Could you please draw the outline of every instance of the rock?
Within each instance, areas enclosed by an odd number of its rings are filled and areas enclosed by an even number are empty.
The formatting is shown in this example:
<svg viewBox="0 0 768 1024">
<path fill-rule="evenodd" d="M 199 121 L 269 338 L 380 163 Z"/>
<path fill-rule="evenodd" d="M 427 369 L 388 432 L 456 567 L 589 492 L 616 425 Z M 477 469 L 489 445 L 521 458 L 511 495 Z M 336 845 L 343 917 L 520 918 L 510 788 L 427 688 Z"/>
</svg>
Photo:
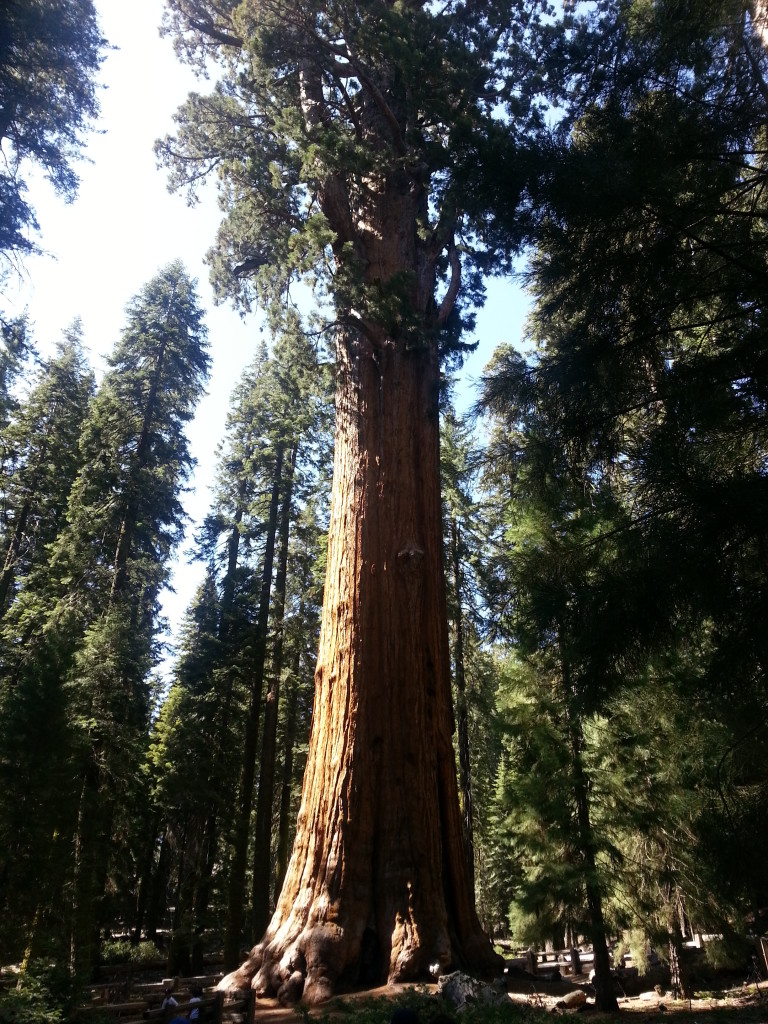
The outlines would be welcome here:
<svg viewBox="0 0 768 1024">
<path fill-rule="evenodd" d="M 568 993 L 556 1003 L 556 1007 L 560 1009 L 570 1009 L 579 1007 L 586 1004 L 587 998 L 583 990 L 579 989 L 575 989 Z"/>
<path fill-rule="evenodd" d="M 507 1005 L 509 1001 L 506 991 L 480 981 L 460 972 L 454 972 L 438 979 L 437 991 L 459 1011 L 469 1003 L 483 1005 Z"/>
</svg>

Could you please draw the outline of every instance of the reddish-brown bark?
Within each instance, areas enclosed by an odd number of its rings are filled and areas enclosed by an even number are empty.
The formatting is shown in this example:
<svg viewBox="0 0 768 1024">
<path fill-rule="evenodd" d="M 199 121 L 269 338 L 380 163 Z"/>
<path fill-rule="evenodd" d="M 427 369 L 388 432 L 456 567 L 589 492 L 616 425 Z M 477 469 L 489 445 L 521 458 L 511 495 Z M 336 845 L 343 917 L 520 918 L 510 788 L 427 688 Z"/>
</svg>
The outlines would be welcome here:
<svg viewBox="0 0 768 1024">
<path fill-rule="evenodd" d="M 224 987 L 251 983 L 258 993 L 297 998 L 316 1003 L 344 984 L 426 978 L 429 964 L 459 964 L 479 970 L 495 965 L 496 958 L 479 925 L 464 854 L 453 745 L 448 636 L 442 546 L 439 464 L 439 360 L 433 331 L 440 316 L 434 305 L 434 257 L 413 228 L 426 200 L 418 189 L 387 182 L 357 220 L 356 248 L 363 256 L 369 290 L 406 268 L 412 270 L 412 310 L 426 327 L 421 344 L 408 330 L 398 336 L 361 315 L 361 331 L 343 331 L 338 340 L 334 478 L 326 581 L 311 736 L 295 845 L 277 908 L 262 941 L 239 970 L 224 980 Z"/>
<path fill-rule="evenodd" d="M 434 350 L 382 347 L 376 360 L 360 346 L 340 347 L 334 488 L 325 597 L 312 729 L 296 842 L 278 906 L 264 939 L 230 983 L 251 978 L 259 993 L 278 992 L 294 971 L 305 975 L 304 998 L 312 1002 L 329 996 L 341 981 L 407 980 L 425 976 L 430 964 L 460 962 L 488 967 L 494 954 L 478 925 L 464 857 L 453 748 L 445 599 L 442 568 L 438 458 L 438 368 Z"/>
</svg>

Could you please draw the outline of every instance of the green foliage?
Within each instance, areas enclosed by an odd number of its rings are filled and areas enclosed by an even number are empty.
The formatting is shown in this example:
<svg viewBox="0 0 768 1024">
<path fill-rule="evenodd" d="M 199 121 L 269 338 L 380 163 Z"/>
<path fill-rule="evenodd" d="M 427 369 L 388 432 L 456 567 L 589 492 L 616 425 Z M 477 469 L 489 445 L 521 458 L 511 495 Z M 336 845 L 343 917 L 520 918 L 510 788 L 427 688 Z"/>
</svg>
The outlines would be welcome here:
<svg viewBox="0 0 768 1024">
<path fill-rule="evenodd" d="M 66 968 L 59 964 L 42 958 L 28 963 L 19 977 L 15 987 L 0 991 L 0 1023 L 5 1024 L 53 1024 L 70 1019 L 80 994 L 80 989 Z"/>
<path fill-rule="evenodd" d="M 541 692 L 561 687 L 562 711 L 541 700 L 546 725 L 578 718 L 598 854 L 610 863 L 609 911 L 618 925 L 641 927 L 656 936 L 674 933 L 685 909 L 698 924 L 743 930 L 747 909 L 764 903 L 764 876 L 750 852 L 763 846 L 765 771 L 752 759 L 764 756 L 766 638 L 754 615 L 764 604 L 766 398 L 762 293 L 767 241 L 757 200 L 765 186 L 766 55 L 749 22 L 727 5 L 698 6 L 683 18 L 675 5 L 628 2 L 567 11 L 563 23 L 533 29 L 539 40 L 551 39 L 546 90 L 564 106 L 552 136 L 551 167 L 537 185 L 537 235 L 527 279 L 536 301 L 529 331 L 538 351 L 528 358 L 500 349 L 484 383 L 484 405 L 496 418 L 488 475 L 500 508 L 490 602 L 500 608 L 499 626 Z M 544 732 L 542 721 L 526 721 L 513 701 L 508 743 L 537 754 L 522 770 L 521 801 L 557 826 L 563 809 L 538 794 L 527 773 L 534 764 L 567 764 L 533 740 Z M 536 861 L 527 851 L 522 869 L 527 886 Z M 568 861 L 559 850 L 555 868 Z"/>
<path fill-rule="evenodd" d="M 136 965 L 140 965 L 155 962 L 162 958 L 161 952 L 154 942 L 148 941 L 134 943 L 126 939 L 121 940 L 107 940 L 102 943 L 100 954 L 101 961 L 106 964 L 124 963 L 128 962 Z"/>
<path fill-rule="evenodd" d="M 12 411 L 18 406 L 13 394 L 14 382 L 24 366 L 25 361 L 33 350 L 32 341 L 26 316 L 9 319 L 0 315 L 0 427 L 5 427 Z M 2 456 L 4 463 L 6 456 L 4 450 Z"/>
<path fill-rule="evenodd" d="M 419 1020 L 427 1024 L 438 1021 L 442 1024 L 453 1024 L 457 1015 L 455 1007 L 444 999 L 421 988 L 416 987 L 407 989 L 392 999 L 363 998 L 351 1000 L 337 999 L 333 1012 L 343 1018 L 349 1016 L 361 1024 L 388 1024 L 395 1010 L 409 1010 L 416 1014 Z M 524 1019 L 532 1024 L 542 1023 L 548 1018 L 545 1011 L 536 1012 L 530 1006 L 511 1002 L 505 1005 L 488 1005 L 468 1003 L 460 1010 L 460 1019 L 468 1024 L 517 1024 Z M 325 1021 L 330 1020 L 330 1014 L 324 1014 L 321 1019 Z M 304 1011 L 300 1003 L 297 1010 Z"/>
<path fill-rule="evenodd" d="M 297 10 L 235 0 L 169 0 L 163 22 L 185 60 L 222 71 L 209 96 L 192 94 L 177 115 L 177 133 L 156 145 L 173 187 L 193 194 L 205 175 L 216 174 L 224 218 L 209 260 L 217 296 L 267 308 L 274 333 L 234 392 L 213 505 L 198 542 L 209 571 L 188 612 L 170 691 L 159 709 L 153 705 L 160 591 L 185 524 L 180 495 L 192 464 L 184 433 L 208 372 L 205 329 L 194 286 L 179 263 L 164 269 L 128 306 L 126 327 L 96 397 L 74 324 L 53 359 L 23 379 L 31 342 L 26 321 L 0 321 L 0 537 L 4 572 L 0 600 L 0 950 L 45 950 L 87 971 L 94 924 L 111 913 L 136 914 L 137 933 L 167 899 L 177 908 L 176 934 L 189 944 L 222 922 L 247 709 L 256 683 L 258 609 L 271 491 L 288 486 L 287 453 L 297 450 L 284 615 L 266 636 L 267 654 L 283 645 L 278 743 L 286 763 L 280 842 L 285 846 L 305 750 L 324 571 L 332 376 L 292 310 L 290 288 L 299 280 L 313 287 L 320 324 L 367 350 L 380 342 L 458 354 L 486 273 L 507 269 L 521 240 L 530 239 L 531 357 L 499 348 L 484 383 L 483 405 L 492 418 L 483 481 L 471 426 L 447 413 L 443 425 L 444 530 L 455 670 L 458 756 L 473 838 L 478 904 L 487 928 L 507 920 L 521 944 L 590 930 L 597 893 L 610 926 L 627 931 L 634 961 L 641 967 L 646 935 L 664 941 L 686 917 L 727 937 L 709 950 L 719 965 L 766 893 L 761 854 L 768 844 L 765 706 L 768 392 L 765 297 L 768 58 L 739 4 L 624 1 L 567 7 L 561 20 L 541 4 L 431 5 L 307 1 Z M 22 169 L 37 161 L 66 199 L 77 189 L 72 165 L 97 106 L 93 82 L 103 48 L 91 0 L 9 2 L 0 15 L 1 252 L 6 260 L 35 249 Z M 57 985 L 30 972 L 0 1011 L 11 1020 L 59 1019 Z M 388 1019 L 392 1004 L 354 1005 L 354 1015 Z M 401 259 L 381 261 L 383 236 L 399 239 Z M 439 301 L 459 279 L 462 287 L 450 317 Z"/>
<path fill-rule="evenodd" d="M 704 948 L 707 964 L 715 970 L 741 970 L 748 964 L 755 947 L 753 942 L 743 936 L 731 934 L 727 936 L 712 938 L 705 943 Z"/>
<path fill-rule="evenodd" d="M 507 69 L 499 56 L 526 20 L 526 12 L 494 4 L 481 15 L 464 7 L 426 8 L 410 5 L 309 3 L 292 12 L 258 6 L 172 1 L 163 22 L 183 58 L 200 69 L 215 56 L 224 73 L 209 96 L 192 94 L 177 115 L 177 133 L 155 144 L 158 157 L 169 169 L 171 187 L 194 193 L 200 180 L 216 171 L 224 216 L 210 260 L 215 290 L 248 308 L 257 301 L 274 312 L 287 307 L 288 285 L 298 279 L 310 283 L 317 299 L 332 306 L 336 322 L 354 331 L 380 329 L 408 346 L 439 345 L 442 352 L 460 348 L 459 331 L 472 323 L 471 308 L 484 295 L 480 272 L 508 265 L 510 245 L 518 244 L 522 232 L 494 208 L 498 203 L 507 213 L 525 203 L 516 139 L 495 119 L 499 100 L 503 98 Z M 380 220 L 387 233 L 407 231 L 409 241 L 392 265 L 378 271 L 371 263 L 379 245 L 374 224 Z M 439 315 L 434 290 L 456 280 L 457 264 L 462 266 L 462 296 Z M 417 201 L 400 202 L 409 187 Z"/>
<path fill-rule="evenodd" d="M 95 77 L 102 60 L 105 44 L 98 27 L 95 6 L 91 0 L 6 0 L 0 11 L 0 135 L 4 158 L 0 182 L 0 256 L 9 264 L 15 256 L 36 250 L 28 234 L 37 228 L 34 211 L 26 199 L 25 167 L 31 162 L 42 168 L 58 193 L 71 202 L 79 182 L 71 163 L 82 148 L 84 133 L 98 113 Z"/>
<path fill-rule="evenodd" d="M 263 679 L 258 670 L 258 648 L 265 645 L 268 671 L 279 633 L 283 648 L 282 665 L 290 665 L 281 702 L 283 727 L 290 714 L 286 701 L 301 705 L 299 737 L 306 732 L 306 694 L 317 637 L 324 562 L 321 504 L 329 471 L 329 375 L 296 318 L 275 339 L 271 352 L 263 345 L 234 390 L 226 435 L 220 446 L 214 501 L 200 534 L 200 553 L 208 565 L 206 576 L 187 613 L 171 688 L 153 725 L 145 766 L 153 811 L 153 827 L 164 842 L 155 845 L 145 885 L 162 870 L 168 873 L 163 883 L 177 888 L 173 956 L 195 955 L 204 929 L 223 930 L 223 904 L 230 881 L 227 862 L 245 754 L 248 715 L 261 713 Z M 260 600 L 270 508 L 274 487 L 283 495 L 290 483 L 293 495 L 285 605 L 282 619 L 260 638 Z"/>
<path fill-rule="evenodd" d="M 208 365 L 205 329 L 193 285 L 180 263 L 160 272 L 129 305 L 126 326 L 95 399 L 90 403 L 90 378 L 79 369 L 77 348 L 71 343 L 31 395 L 19 479 L 29 485 L 37 473 L 43 501 L 59 500 L 59 512 L 43 522 L 44 555 L 33 564 L 3 622 L 1 654 L 4 672 L 0 695 L 3 728 L 2 787 L 0 829 L 7 854 L 0 891 L 10 949 L 52 947 L 77 975 L 87 976 L 97 955 L 93 943 L 114 858 L 121 856 L 126 842 L 125 809 L 140 800 L 141 778 L 138 771 L 149 721 L 151 670 L 156 659 L 157 599 L 168 575 L 170 553 L 183 532 L 183 513 L 178 494 L 191 465 L 184 429 L 202 392 Z M 65 450 L 54 456 L 61 467 L 46 462 L 53 452 L 28 441 L 46 435 L 50 410 L 56 408 L 52 436 Z M 62 376 L 65 363 L 80 383 L 52 390 L 53 368 Z M 69 479 L 65 514 L 61 500 Z M 79 447 L 69 447 L 79 431 Z"/>
<path fill-rule="evenodd" d="M 80 345 L 81 326 L 77 321 L 64 334 L 54 358 L 38 370 L 27 395 L 1 434 L 6 474 L 2 491 L 3 518 L 0 533 L 3 565 L 0 577 L 0 619 L 13 599 L 15 590 L 30 576 L 46 570 L 49 555 L 66 513 L 70 490 L 81 465 L 79 438 L 94 389 L 93 376 L 88 367 Z"/>
<path fill-rule="evenodd" d="M 613 954 L 614 965 L 618 965 L 624 955 L 629 954 L 632 960 L 632 966 L 637 968 L 639 975 L 643 976 L 647 974 L 650 966 L 649 951 L 649 942 L 645 931 L 639 928 L 634 928 L 624 931 L 621 941 L 614 947 Z"/>
</svg>

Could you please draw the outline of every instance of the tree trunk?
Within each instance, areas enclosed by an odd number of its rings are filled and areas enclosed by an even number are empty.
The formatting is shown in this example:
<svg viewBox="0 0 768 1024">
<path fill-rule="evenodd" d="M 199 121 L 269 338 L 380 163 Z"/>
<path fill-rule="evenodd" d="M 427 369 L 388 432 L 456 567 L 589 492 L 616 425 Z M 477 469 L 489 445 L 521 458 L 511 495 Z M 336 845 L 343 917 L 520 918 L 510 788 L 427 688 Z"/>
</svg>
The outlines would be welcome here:
<svg viewBox="0 0 768 1024">
<path fill-rule="evenodd" d="M 289 686 L 286 694 L 287 712 L 284 740 L 281 791 L 275 878 L 275 891 L 280 893 L 286 874 L 288 861 L 290 838 L 290 815 L 293 775 L 293 757 L 296 733 L 298 689 Z M 300 652 L 296 651 L 293 674 L 297 679 L 300 663 Z"/>
<path fill-rule="evenodd" d="M 171 839 L 167 828 L 161 842 L 156 864 L 152 877 L 151 888 L 146 927 L 146 939 L 155 943 L 162 918 L 166 911 L 167 902 L 166 896 L 171 864 Z"/>
<path fill-rule="evenodd" d="M 145 844 L 137 879 L 137 894 L 132 938 L 135 944 L 140 941 L 150 895 L 157 842 L 157 834 L 160 824 L 160 811 L 155 811 L 145 830 Z"/>
<path fill-rule="evenodd" d="M 612 977 L 602 905 L 602 895 L 598 879 L 594 837 L 590 814 L 588 789 L 582 762 L 583 739 L 580 723 L 569 708 L 569 724 L 571 744 L 573 783 L 577 812 L 580 849 L 584 866 L 584 879 L 594 957 L 595 1009 L 604 1012 L 618 1012 L 618 1005 Z M 565 668 L 564 679 L 566 689 L 570 690 Z"/>
<path fill-rule="evenodd" d="M 690 1000 L 693 996 L 690 973 L 690 965 L 687 959 L 683 932 L 680 921 L 681 899 L 681 893 L 676 885 L 670 883 L 666 892 L 666 906 L 670 979 L 674 999 Z"/>
<path fill-rule="evenodd" d="M 376 74 L 366 79 L 354 120 L 362 142 L 383 157 L 364 171 L 325 168 L 318 201 L 333 233 L 337 275 L 336 401 L 334 469 L 327 565 L 312 726 L 294 849 L 277 907 L 265 935 L 241 969 L 221 981 L 224 988 L 252 983 L 256 992 L 318 1003 L 343 983 L 426 979 L 430 964 L 485 968 L 501 964 L 480 927 L 465 859 L 452 737 L 453 724 L 443 550 L 439 457 L 440 336 L 460 285 L 460 260 L 451 236 L 456 222 L 448 215 L 429 230 L 429 180 L 420 167 L 409 167 L 403 140 L 408 101 L 394 75 Z M 314 133 L 333 120 L 319 64 L 307 56 L 299 65 L 300 104 L 307 132 Z M 436 262 L 447 249 L 452 276 L 438 308 L 436 301 Z"/>
<path fill-rule="evenodd" d="M 188 976 L 192 974 L 193 920 L 193 902 L 196 879 L 195 863 L 198 843 L 187 831 L 181 844 L 178 861 L 178 874 L 174 904 L 174 911 L 168 951 L 167 974 Z"/>
<path fill-rule="evenodd" d="M 6 602 L 14 577 L 16 560 L 19 552 L 26 527 L 27 518 L 31 509 L 31 498 L 28 497 L 24 503 L 17 519 L 13 535 L 10 541 L 0 579 L 0 619 L 4 616 L 6 609 Z"/>
<path fill-rule="evenodd" d="M 298 450 L 298 445 L 294 442 L 286 474 L 285 489 L 281 510 L 277 568 L 272 612 L 275 632 L 272 654 L 271 677 L 265 703 L 259 780 L 254 837 L 252 894 L 252 929 L 254 942 L 262 936 L 268 923 L 270 914 L 271 844 L 279 696 L 282 670 L 283 638 L 288 552 L 292 505 L 293 482 Z"/>
<path fill-rule="evenodd" d="M 338 344 L 334 480 L 327 571 L 311 736 L 294 850 L 277 908 L 264 938 L 243 967 L 221 983 L 238 988 L 252 980 L 257 993 L 296 997 L 302 989 L 305 1002 L 322 1001 L 344 982 L 408 981 L 427 977 L 430 963 L 486 969 L 499 963 L 477 920 L 465 857 L 452 740 L 451 690 L 442 545 L 438 418 L 439 367 L 436 347 L 385 340 L 374 349 L 361 337 Z"/>
<path fill-rule="evenodd" d="M 682 936 L 678 927 L 670 926 L 668 933 L 668 949 L 671 987 L 674 999 L 688 1000 L 692 999 L 692 989 L 688 964 L 686 960 Z"/>
<path fill-rule="evenodd" d="M 258 732 L 261 708 L 267 632 L 278 509 L 284 453 L 283 446 L 279 445 L 276 452 L 273 482 L 266 536 L 260 598 L 254 629 L 252 679 L 248 717 L 246 723 L 243 763 L 239 793 L 239 803 L 235 825 L 230 873 L 224 953 L 225 966 L 230 969 L 239 961 L 244 909 L 248 839 L 254 788 Z"/>
<path fill-rule="evenodd" d="M 473 813 L 469 737 L 466 692 L 464 654 L 464 628 L 461 598 L 461 569 L 459 527 L 455 517 L 451 517 L 451 555 L 455 606 L 454 643 L 453 647 L 455 679 L 457 695 L 457 733 L 460 770 L 460 787 L 464 832 L 465 853 L 471 883 L 474 888 L 474 856 Z"/>
<path fill-rule="evenodd" d="M 73 837 L 73 861 L 70 942 L 70 971 L 82 982 L 90 981 L 98 960 L 99 946 L 99 923 L 109 851 L 108 846 L 111 833 L 112 815 L 110 804 L 99 791 L 100 772 L 95 762 L 91 762 L 84 768 L 76 827 Z"/>
<path fill-rule="evenodd" d="M 211 893 L 213 873 L 219 851 L 220 825 L 225 804 L 225 792 L 217 785 L 214 798 L 207 807 L 202 827 L 201 866 L 194 901 L 194 938 L 192 955 L 193 969 L 202 964 L 202 950 L 199 939 L 206 923 Z M 247 500 L 248 482 L 244 476 L 239 483 L 233 523 L 227 545 L 227 567 L 222 584 L 222 592 L 219 614 L 218 638 L 224 649 L 224 658 L 228 657 L 227 644 L 233 625 L 232 619 L 240 545 L 240 528 Z M 211 765 L 212 778 L 222 783 L 222 767 L 225 757 L 227 745 L 231 742 L 230 720 L 234 681 L 232 672 L 227 670 L 221 702 L 220 723 L 215 733 Z"/>
</svg>

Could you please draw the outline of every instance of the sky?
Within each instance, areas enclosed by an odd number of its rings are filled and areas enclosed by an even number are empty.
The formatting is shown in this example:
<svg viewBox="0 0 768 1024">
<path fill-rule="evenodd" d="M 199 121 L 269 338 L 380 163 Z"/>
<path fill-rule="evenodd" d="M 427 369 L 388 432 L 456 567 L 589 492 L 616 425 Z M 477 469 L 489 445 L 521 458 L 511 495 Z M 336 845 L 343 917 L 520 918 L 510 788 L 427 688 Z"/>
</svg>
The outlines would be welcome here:
<svg viewBox="0 0 768 1024">
<path fill-rule="evenodd" d="M 81 181 L 78 198 L 67 206 L 38 173 L 28 173 L 29 197 L 40 226 L 39 243 L 46 254 L 26 260 L 22 280 L 6 286 L 2 301 L 7 313 L 28 310 L 39 352 L 45 356 L 75 317 L 81 317 L 84 343 L 97 376 L 104 368 L 104 358 L 112 349 L 123 327 L 125 306 L 162 266 L 179 257 L 198 282 L 198 291 L 205 311 L 213 364 L 208 390 L 189 429 L 190 448 L 198 463 L 183 505 L 190 519 L 186 543 L 174 565 L 173 592 L 165 593 L 162 603 L 173 637 L 203 575 L 202 566 L 189 564 L 189 549 L 194 527 L 208 511 L 217 445 L 223 436 L 230 395 L 263 336 L 257 314 L 244 320 L 229 306 L 214 306 L 204 256 L 212 243 L 221 215 L 212 186 L 197 205 L 189 208 L 183 196 L 167 193 L 165 172 L 157 168 L 152 143 L 173 129 L 172 115 L 191 90 L 206 91 L 211 83 L 201 82 L 175 58 L 170 40 L 159 37 L 163 0 L 96 0 L 101 28 L 111 47 L 101 70 L 100 119 L 86 146 L 86 161 L 76 165 Z M 508 283 L 489 282 L 487 306 L 478 315 L 476 337 L 480 344 L 464 365 L 459 399 L 471 403 L 473 385 L 499 342 L 520 343 L 526 307 L 520 289 Z"/>
</svg>

